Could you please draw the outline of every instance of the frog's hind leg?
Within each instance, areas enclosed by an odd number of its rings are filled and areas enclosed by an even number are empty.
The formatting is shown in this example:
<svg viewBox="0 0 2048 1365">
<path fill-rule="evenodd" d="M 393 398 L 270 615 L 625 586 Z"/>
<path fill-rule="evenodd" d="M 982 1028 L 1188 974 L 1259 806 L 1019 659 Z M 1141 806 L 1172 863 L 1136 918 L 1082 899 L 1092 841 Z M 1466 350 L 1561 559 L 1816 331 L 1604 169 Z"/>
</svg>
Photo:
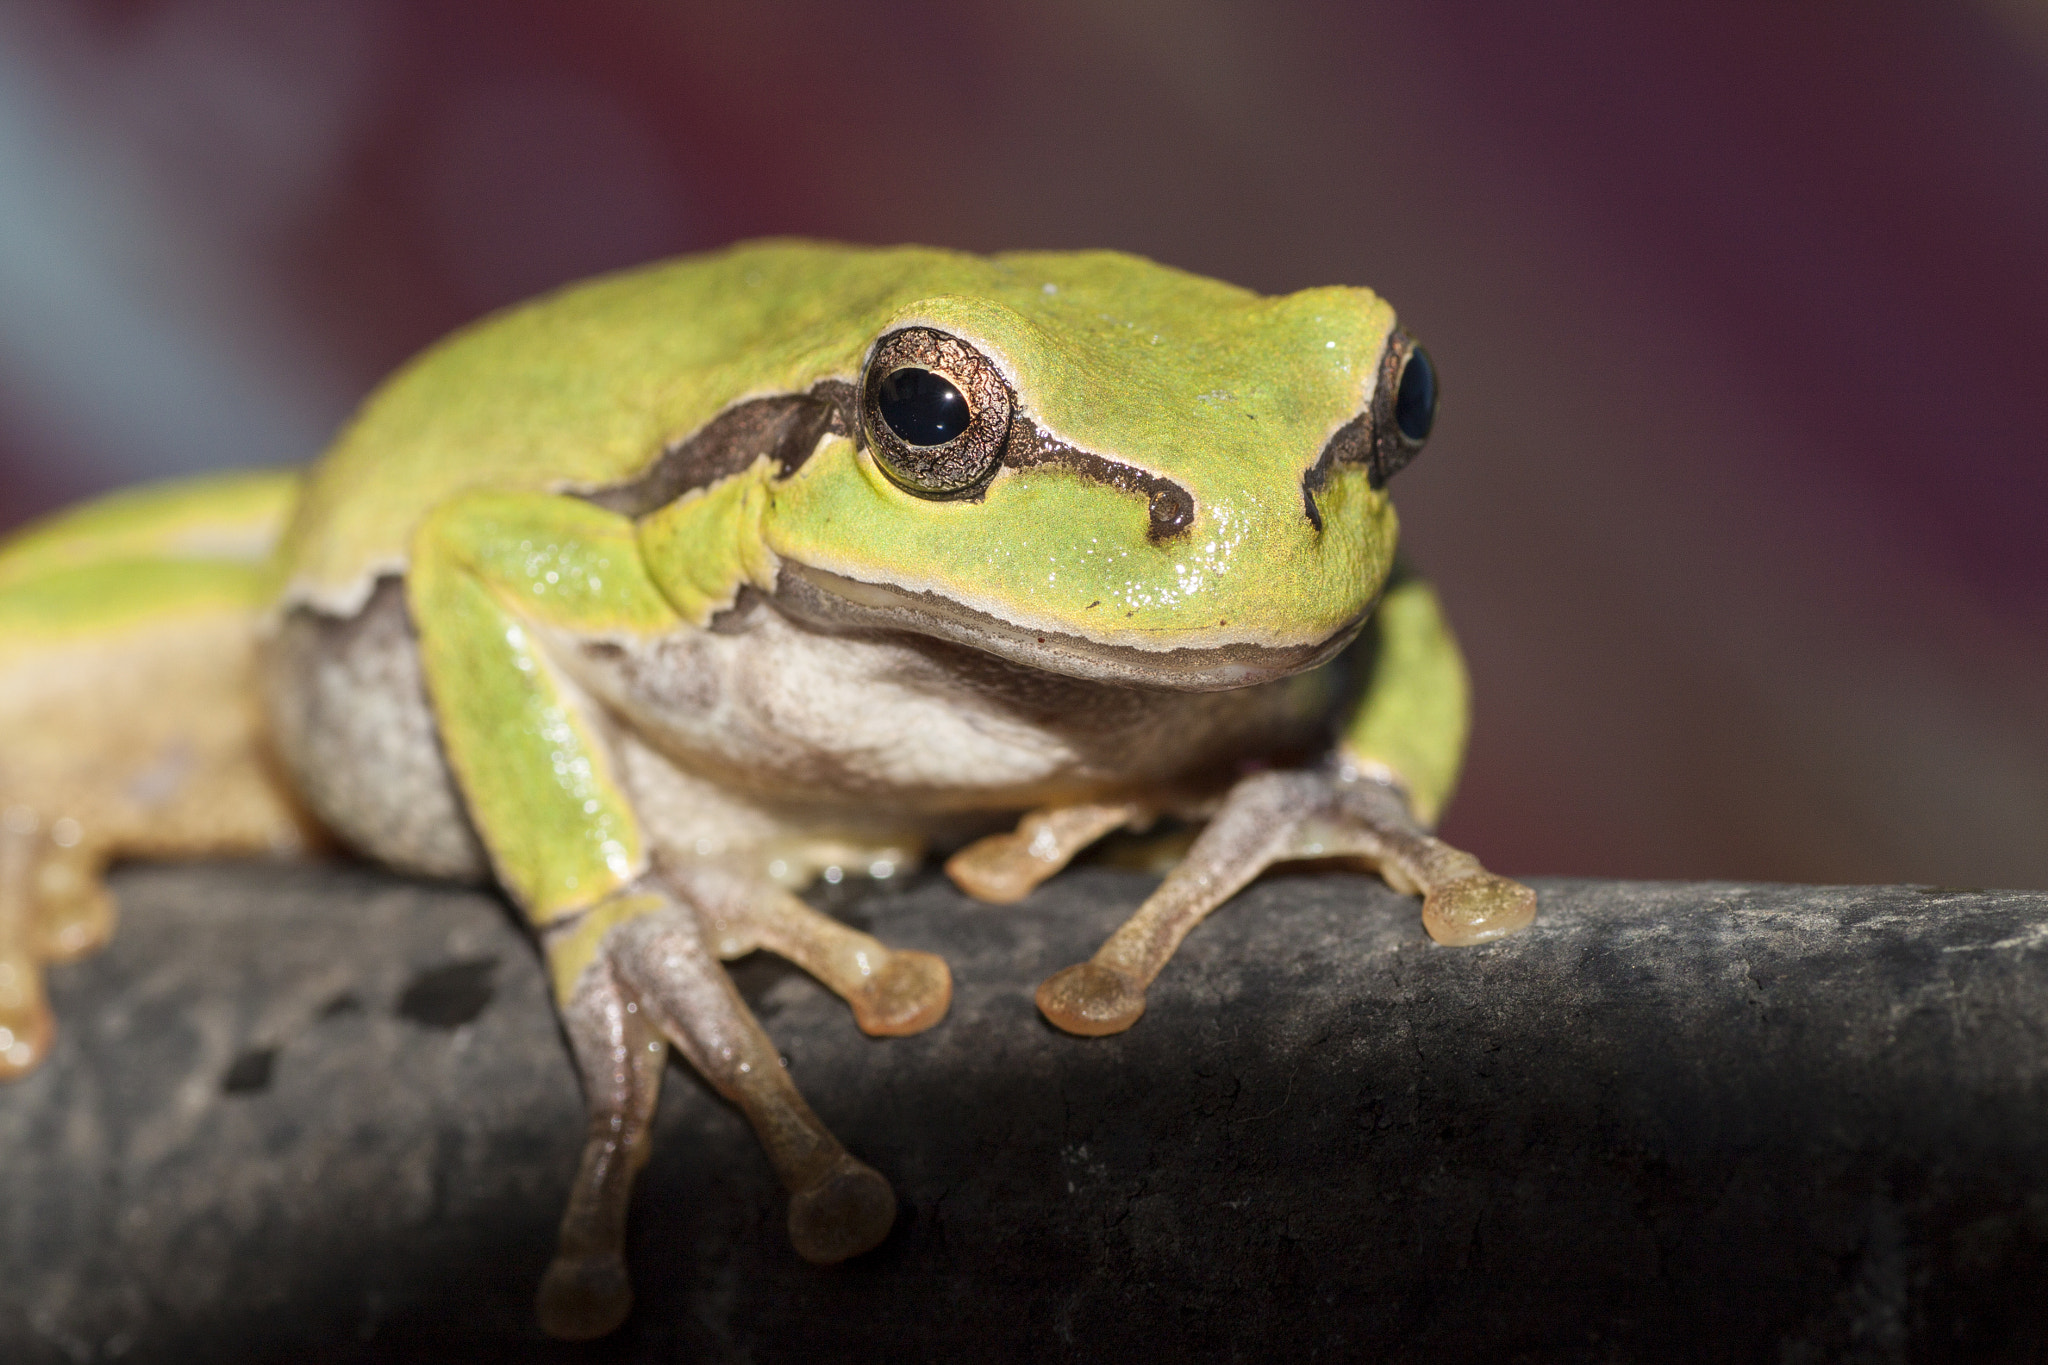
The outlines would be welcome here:
<svg viewBox="0 0 2048 1365">
<path fill-rule="evenodd" d="M 1035 998 L 1045 1018 L 1067 1032 L 1092 1036 L 1120 1032 L 1135 1023 L 1144 1010 L 1144 992 L 1192 928 L 1267 867 L 1291 859 L 1355 856 L 1372 861 L 1389 884 L 1402 893 L 1423 892 L 1423 924 L 1434 940 L 1455 946 L 1480 942 L 1524 928 L 1534 916 L 1535 894 L 1526 887 L 1487 872 L 1474 857 L 1430 836 L 1417 824 L 1398 788 L 1381 782 L 1319 771 L 1258 773 L 1239 782 L 1181 862 L 1133 915 L 1085 962 L 1063 970 L 1041 983 Z"/>
<path fill-rule="evenodd" d="M 956 852 L 945 864 L 947 874 L 965 893 L 987 903 L 1008 904 L 1020 901 L 1093 843 L 1119 828 L 1143 823 L 1152 812 L 1134 804 L 1082 804 L 1038 809 L 1027 813 L 1014 831 L 985 837 Z"/>
<path fill-rule="evenodd" d="M 787 1225 L 794 1248 L 814 1264 L 832 1264 L 868 1250 L 885 1238 L 895 1220 L 895 1197 L 886 1179 L 850 1155 L 808 1107 L 787 1074 L 775 1047 L 740 998 L 705 933 L 705 913 L 644 882 L 641 890 L 623 892 L 549 937 L 548 952 L 591 1106 L 588 1136 L 555 1261 L 544 1280 L 539 1312 L 544 1330 L 571 1340 L 599 1336 L 615 1327 L 631 1306 L 621 1244 L 632 1175 L 644 1161 L 664 1037 L 718 1092 L 746 1114 L 791 1199 Z M 580 959 L 588 959 L 565 993 L 560 982 Z"/>
<path fill-rule="evenodd" d="M 101 873 L 116 856 L 188 857 L 295 849 L 321 838 L 272 767 L 253 687 L 255 616 L 238 569 L 170 561 L 160 566 L 126 564 L 119 575 L 100 576 L 97 565 L 0 588 L 0 1080 L 32 1069 L 47 1054 L 53 1034 L 41 981 L 44 964 L 79 957 L 107 940 L 115 918 Z M 74 597 L 87 597 L 98 614 L 83 630 L 72 626 L 63 607 Z M 139 599 L 130 618 L 120 614 L 123 592 Z"/>
</svg>

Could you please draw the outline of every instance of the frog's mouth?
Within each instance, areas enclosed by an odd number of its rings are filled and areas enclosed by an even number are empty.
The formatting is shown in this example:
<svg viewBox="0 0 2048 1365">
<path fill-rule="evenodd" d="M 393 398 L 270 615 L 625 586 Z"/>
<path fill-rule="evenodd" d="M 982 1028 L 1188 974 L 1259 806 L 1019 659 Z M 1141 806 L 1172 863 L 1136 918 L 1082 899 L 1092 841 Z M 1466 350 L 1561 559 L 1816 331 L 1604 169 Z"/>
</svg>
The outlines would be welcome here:
<svg viewBox="0 0 2048 1365">
<path fill-rule="evenodd" d="M 1236 642 L 1214 646 L 1149 649 L 1093 641 L 1078 635 L 1016 626 L 941 595 L 861 582 L 824 570 L 784 559 L 774 597 L 786 614 L 807 625 L 828 630 L 876 630 L 910 632 L 961 644 L 1033 669 L 1096 682 L 1184 691 L 1220 691 L 1266 683 L 1315 667 L 1332 659 L 1356 637 L 1376 603 L 1368 603 L 1358 616 L 1325 640 L 1276 646 Z"/>
</svg>

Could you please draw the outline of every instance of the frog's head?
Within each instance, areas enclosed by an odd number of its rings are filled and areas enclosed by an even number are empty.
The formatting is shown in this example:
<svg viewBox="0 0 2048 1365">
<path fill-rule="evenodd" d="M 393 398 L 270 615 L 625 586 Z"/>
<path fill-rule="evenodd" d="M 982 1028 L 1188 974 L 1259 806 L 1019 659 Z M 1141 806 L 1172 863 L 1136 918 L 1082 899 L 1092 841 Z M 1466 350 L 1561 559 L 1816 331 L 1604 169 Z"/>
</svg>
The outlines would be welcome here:
<svg viewBox="0 0 2048 1365">
<path fill-rule="evenodd" d="M 1270 298 L 1113 253 L 1001 257 L 983 288 L 900 303 L 871 330 L 848 399 L 853 430 L 774 484 L 763 513 L 764 540 L 781 559 L 777 593 L 795 612 L 824 622 L 898 627 L 959 641 L 1034 667 L 1087 678 L 1198 689 L 1239 686 L 1296 672 L 1330 658 L 1357 633 L 1391 569 L 1397 524 L 1385 483 L 1425 442 L 1434 414 L 1436 379 L 1427 355 L 1396 327 L 1392 309 L 1365 289 L 1323 288 Z"/>
</svg>

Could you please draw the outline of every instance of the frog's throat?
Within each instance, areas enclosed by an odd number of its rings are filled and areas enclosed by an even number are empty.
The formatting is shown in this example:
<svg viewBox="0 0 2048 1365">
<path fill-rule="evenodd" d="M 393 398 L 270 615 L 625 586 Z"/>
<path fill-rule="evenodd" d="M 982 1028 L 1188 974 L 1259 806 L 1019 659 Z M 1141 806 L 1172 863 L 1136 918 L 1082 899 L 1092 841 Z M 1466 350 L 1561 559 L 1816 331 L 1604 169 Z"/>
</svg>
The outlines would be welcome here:
<svg viewBox="0 0 2048 1365">
<path fill-rule="evenodd" d="M 879 630 L 909 632 L 961 644 L 1030 668 L 1091 681 L 1181 691 L 1220 691 L 1261 684 L 1310 669 L 1331 660 L 1357 636 L 1376 601 L 1324 641 L 1270 647 L 1241 642 L 1212 646 L 1151 649 L 1101 643 L 1070 634 L 1019 627 L 939 595 L 858 581 L 786 559 L 780 569 L 773 598 L 784 612 L 807 625 L 828 630 Z"/>
</svg>

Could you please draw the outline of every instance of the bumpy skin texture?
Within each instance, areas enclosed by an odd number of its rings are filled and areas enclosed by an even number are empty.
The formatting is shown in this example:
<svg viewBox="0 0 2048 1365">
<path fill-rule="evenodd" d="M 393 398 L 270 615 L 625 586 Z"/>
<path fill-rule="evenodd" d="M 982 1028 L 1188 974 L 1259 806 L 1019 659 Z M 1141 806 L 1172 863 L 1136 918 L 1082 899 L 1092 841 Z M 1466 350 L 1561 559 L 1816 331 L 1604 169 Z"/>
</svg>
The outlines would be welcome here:
<svg viewBox="0 0 2048 1365">
<path fill-rule="evenodd" d="M 1475 943 L 1529 923 L 1534 896 L 1426 833 L 1454 784 L 1466 733 L 1465 673 L 1432 591 L 1393 572 L 1395 523 L 1384 480 L 1421 442 L 1391 426 L 1393 388 L 1419 353 L 1370 292 L 1328 288 L 1272 299 L 1112 253 L 1001 256 L 762 243 L 600 280 L 476 325 L 401 370 L 304 481 L 268 474 L 127 495 L 34 529 L 0 554 L 0 1065 L 25 1070 L 50 1046 L 39 964 L 92 946 L 112 924 L 96 875 L 109 856 L 296 848 L 328 838 L 412 872 L 495 879 L 537 929 L 590 1105 L 590 1128 L 539 1313 L 557 1336 L 601 1336 L 631 1308 L 621 1238 L 666 1052 L 672 1047 L 748 1117 L 789 1193 L 792 1246 L 822 1264 L 862 1253 L 890 1231 L 894 1195 L 812 1115 L 718 963 L 761 949 L 785 956 L 843 996 L 864 1031 L 894 1037 L 939 1023 L 952 993 L 943 961 L 854 932 L 791 894 L 815 876 L 889 875 L 939 846 L 959 884 L 989 901 L 1017 901 L 1102 835 L 1169 817 L 1207 822 L 1182 863 L 1099 952 L 1040 987 L 1045 1017 L 1083 1036 L 1130 1028 L 1181 938 L 1268 865 L 1290 859 L 1359 858 L 1423 901 L 1424 924 L 1441 943 Z M 961 446 L 910 447 L 875 407 L 884 372 L 907 357 L 947 378 L 973 411 Z M 938 496 L 891 460 L 948 472 Z"/>
</svg>

